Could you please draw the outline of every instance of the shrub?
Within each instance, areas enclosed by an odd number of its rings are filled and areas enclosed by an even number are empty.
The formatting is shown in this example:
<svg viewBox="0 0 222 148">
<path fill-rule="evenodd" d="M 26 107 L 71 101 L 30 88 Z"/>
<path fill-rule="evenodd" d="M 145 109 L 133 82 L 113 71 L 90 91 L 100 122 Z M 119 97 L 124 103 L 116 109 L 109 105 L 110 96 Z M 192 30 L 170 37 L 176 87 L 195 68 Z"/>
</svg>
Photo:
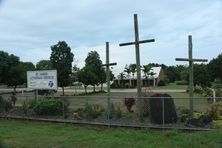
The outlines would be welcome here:
<svg viewBox="0 0 222 148">
<path fill-rule="evenodd" d="M 55 99 L 39 99 L 34 102 L 33 107 L 34 112 L 35 112 L 39 115 L 61 115 L 63 112 L 63 101 Z M 64 104 L 64 110 L 65 108 L 64 112 L 67 112 L 68 108 L 68 104 L 66 101 Z"/>
<path fill-rule="evenodd" d="M 113 103 L 112 105 L 111 103 L 110 112 L 109 118 L 110 116 L 111 120 L 113 118 L 118 119 L 122 117 L 122 112 L 119 106 L 116 110 Z"/>
<path fill-rule="evenodd" d="M 135 99 L 131 97 L 132 98 L 125 98 L 125 101 L 124 102 L 126 106 L 128 111 L 130 112 L 134 112 L 132 110 L 132 106 L 135 105 Z"/>
<path fill-rule="evenodd" d="M 183 122 L 187 121 L 189 117 L 189 109 L 183 107 L 179 107 L 178 109 L 178 113 L 180 118 L 180 121 Z"/>
<path fill-rule="evenodd" d="M 22 105 L 22 109 L 23 113 L 27 115 L 29 110 L 33 108 L 34 108 L 35 102 L 35 100 L 25 100 Z"/>
<path fill-rule="evenodd" d="M 213 120 L 211 123 L 211 127 L 214 128 L 216 128 L 221 129 L 222 127 L 222 120 Z"/>
<path fill-rule="evenodd" d="M 41 95 L 48 96 L 52 95 L 58 91 L 55 90 L 38 90 L 38 94 Z"/>
<path fill-rule="evenodd" d="M 0 97 L 0 112 L 8 112 L 12 107 L 12 102 L 9 100 L 4 99 L 1 95 Z"/>
<path fill-rule="evenodd" d="M 82 108 L 77 109 L 74 113 L 74 114 L 79 116 L 80 117 L 86 118 L 89 119 L 93 119 L 98 117 L 102 115 L 102 114 L 105 110 L 104 107 L 98 104 L 91 105 L 87 103 L 85 104 L 85 108 L 82 109 Z"/>
<path fill-rule="evenodd" d="M 211 109 L 210 113 L 213 119 L 215 120 L 222 119 L 222 101 L 218 101 L 220 102 L 214 103 L 211 105 Z"/>
<path fill-rule="evenodd" d="M 203 97 L 212 97 L 213 95 L 212 90 L 211 90 L 208 88 L 204 88 L 202 92 Z"/>
</svg>

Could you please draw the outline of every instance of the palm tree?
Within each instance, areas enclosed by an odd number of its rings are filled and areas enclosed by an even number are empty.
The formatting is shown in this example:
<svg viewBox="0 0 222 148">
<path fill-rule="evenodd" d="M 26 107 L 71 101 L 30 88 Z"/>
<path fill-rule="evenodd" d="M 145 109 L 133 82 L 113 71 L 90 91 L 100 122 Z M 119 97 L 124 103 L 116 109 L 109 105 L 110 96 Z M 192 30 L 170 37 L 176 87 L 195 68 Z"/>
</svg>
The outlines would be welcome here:
<svg viewBox="0 0 222 148">
<path fill-rule="evenodd" d="M 133 82 L 134 80 L 134 74 L 136 73 L 137 69 L 137 65 L 135 64 L 130 64 L 129 67 L 133 77 Z M 134 84 L 133 83 L 133 85 L 134 85 Z"/>
<path fill-rule="evenodd" d="M 118 76 L 118 78 L 120 81 L 121 86 L 123 87 L 123 81 L 125 77 L 125 73 L 123 72 L 121 72 Z"/>
<path fill-rule="evenodd" d="M 125 72 L 127 73 L 127 76 L 129 80 L 129 87 L 131 87 L 131 82 L 130 75 L 131 71 L 129 66 L 127 65 L 126 64 L 124 71 Z"/>
<path fill-rule="evenodd" d="M 147 65 L 143 65 L 143 69 L 142 70 L 144 73 L 146 79 L 150 79 L 148 77 L 150 74 L 151 69 L 152 71 L 152 66 L 148 64 Z M 145 85 L 146 85 L 146 84 L 145 83 Z M 148 87 L 148 84 L 147 85 Z"/>
</svg>

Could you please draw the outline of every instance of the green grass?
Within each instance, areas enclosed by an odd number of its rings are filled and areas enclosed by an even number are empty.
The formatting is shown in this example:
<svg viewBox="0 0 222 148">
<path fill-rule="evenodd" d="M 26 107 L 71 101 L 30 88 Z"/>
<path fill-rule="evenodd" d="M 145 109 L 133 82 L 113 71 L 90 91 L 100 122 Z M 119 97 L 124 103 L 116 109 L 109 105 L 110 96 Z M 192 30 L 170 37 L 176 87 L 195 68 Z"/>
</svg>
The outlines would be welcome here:
<svg viewBox="0 0 222 148">
<path fill-rule="evenodd" d="M 119 128 L 89 127 L 83 126 L 81 127 L 76 125 L 64 124 L 41 123 L 39 122 L 17 121 L 12 120 L 10 121 L 4 120 L 0 120 L 0 136 L 5 144 L 11 147 L 37 147 L 41 148 L 62 147 L 66 148 L 81 147 L 103 147 L 107 148 L 116 147 L 157 147 L 174 147 L 205 148 L 222 147 L 222 131 L 200 132 L 185 133 L 177 130 L 160 131 L 156 131 L 149 129 L 134 130 L 134 129 Z"/>
<path fill-rule="evenodd" d="M 178 90 L 186 90 L 188 86 L 186 85 L 176 85 L 176 83 L 169 83 L 168 85 L 164 86 L 158 86 L 153 88 L 155 91 L 155 89 L 158 90 L 163 90 L 161 89 L 165 90 L 163 89 L 169 90 L 167 89 Z"/>
</svg>

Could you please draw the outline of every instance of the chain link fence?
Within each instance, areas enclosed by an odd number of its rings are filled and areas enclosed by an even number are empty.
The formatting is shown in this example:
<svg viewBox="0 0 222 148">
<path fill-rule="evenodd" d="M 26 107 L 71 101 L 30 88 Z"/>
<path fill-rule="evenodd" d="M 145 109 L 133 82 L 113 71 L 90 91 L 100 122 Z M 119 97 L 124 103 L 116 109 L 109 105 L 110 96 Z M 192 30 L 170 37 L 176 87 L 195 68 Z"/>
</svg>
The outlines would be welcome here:
<svg viewBox="0 0 222 148">
<path fill-rule="evenodd" d="M 189 97 L 172 97 L 168 94 L 164 94 L 150 97 L 143 97 L 138 99 L 132 94 L 128 93 L 124 93 L 117 95 L 111 95 L 109 105 L 106 93 L 97 95 L 97 94 L 73 96 L 58 96 L 54 95 L 48 96 L 40 96 L 42 95 L 35 96 L 34 93 L 27 93 L 25 94 L 17 94 L 15 104 L 12 104 L 11 108 L 0 113 L 1 117 L 12 117 L 38 120 L 39 119 L 43 120 L 67 122 L 74 123 L 99 124 L 97 125 L 114 126 L 143 127 L 166 128 L 205 128 L 207 129 L 212 128 L 212 121 L 213 117 L 212 104 L 214 99 L 210 97 L 193 97 L 194 107 L 194 112 L 193 114 L 194 118 L 190 119 L 189 112 Z M 139 99 L 142 103 L 143 120 L 139 120 L 139 112 L 140 110 L 137 105 Z M 2 99 L 8 100 L 12 99 L 12 97 L 9 93 L 8 95 L 3 95 Z M 217 108 L 220 118 L 222 115 L 222 107 Z M 215 102 L 218 102 L 222 99 L 218 97 Z"/>
</svg>

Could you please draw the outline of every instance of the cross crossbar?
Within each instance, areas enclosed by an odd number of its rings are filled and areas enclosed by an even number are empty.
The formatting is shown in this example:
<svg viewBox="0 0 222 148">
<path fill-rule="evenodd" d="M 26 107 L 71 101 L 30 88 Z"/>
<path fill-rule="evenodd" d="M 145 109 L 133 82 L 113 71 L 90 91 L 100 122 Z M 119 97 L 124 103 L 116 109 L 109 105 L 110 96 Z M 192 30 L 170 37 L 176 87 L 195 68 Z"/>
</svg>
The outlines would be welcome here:
<svg viewBox="0 0 222 148">
<path fill-rule="evenodd" d="M 115 63 L 103 64 L 101 65 L 104 66 L 110 66 L 117 65 L 116 61 Z"/>
<path fill-rule="evenodd" d="M 208 62 L 208 60 L 206 59 L 193 59 L 191 60 L 187 58 L 177 58 L 174 60 L 179 61 L 187 61 L 200 62 Z"/>
<path fill-rule="evenodd" d="M 120 46 L 125 46 L 139 44 L 153 42 L 155 42 L 155 39 L 147 39 L 149 40 L 143 40 L 138 42 L 134 42 L 122 43 L 118 45 Z"/>
</svg>

